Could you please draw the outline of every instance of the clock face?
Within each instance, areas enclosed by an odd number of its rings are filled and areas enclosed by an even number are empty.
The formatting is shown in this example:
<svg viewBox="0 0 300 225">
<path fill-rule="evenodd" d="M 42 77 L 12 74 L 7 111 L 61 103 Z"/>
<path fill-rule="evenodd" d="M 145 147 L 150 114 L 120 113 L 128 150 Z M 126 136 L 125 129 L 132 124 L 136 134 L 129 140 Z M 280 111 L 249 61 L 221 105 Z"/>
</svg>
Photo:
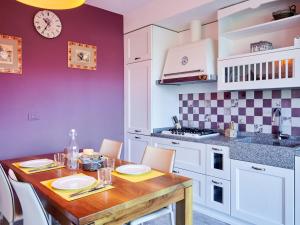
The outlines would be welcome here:
<svg viewBox="0 0 300 225">
<path fill-rule="evenodd" d="M 61 22 L 59 18 L 56 14 L 52 12 L 47 10 L 42 10 L 44 11 L 40 11 L 35 15 L 34 20 L 34 25 L 39 34 L 47 38 L 54 38 L 58 36 L 61 32 L 62 28 L 62 26 Z"/>
</svg>

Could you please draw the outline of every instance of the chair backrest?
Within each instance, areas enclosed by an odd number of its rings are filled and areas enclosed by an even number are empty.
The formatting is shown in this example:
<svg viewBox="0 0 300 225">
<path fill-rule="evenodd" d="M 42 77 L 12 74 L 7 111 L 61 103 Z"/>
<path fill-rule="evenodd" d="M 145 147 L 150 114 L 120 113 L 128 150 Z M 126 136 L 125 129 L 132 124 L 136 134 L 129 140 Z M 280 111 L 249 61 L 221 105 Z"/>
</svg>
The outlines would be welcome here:
<svg viewBox="0 0 300 225">
<path fill-rule="evenodd" d="M 14 221 L 14 216 L 15 209 L 14 211 L 15 205 L 13 191 L 11 185 L 7 176 L 1 164 L 0 165 L 0 212 L 5 218 L 10 223 Z"/>
<path fill-rule="evenodd" d="M 111 140 L 107 139 L 103 139 L 102 144 L 100 148 L 100 154 L 104 155 L 111 158 L 120 159 L 122 150 L 122 147 L 123 143 L 121 142 Z"/>
<path fill-rule="evenodd" d="M 16 192 L 21 204 L 23 215 L 23 225 L 50 225 L 47 215 L 40 200 L 39 199 L 35 191 L 31 185 L 27 183 L 19 182 L 15 179 L 15 177 L 14 173 L 11 169 L 9 172 L 9 179 L 13 187 Z"/>
<path fill-rule="evenodd" d="M 147 146 L 144 152 L 143 158 L 141 163 L 145 165 L 149 166 L 154 169 L 169 173 L 172 173 L 174 164 L 175 156 L 175 150 L 159 148 L 151 147 L 152 146 Z"/>
</svg>

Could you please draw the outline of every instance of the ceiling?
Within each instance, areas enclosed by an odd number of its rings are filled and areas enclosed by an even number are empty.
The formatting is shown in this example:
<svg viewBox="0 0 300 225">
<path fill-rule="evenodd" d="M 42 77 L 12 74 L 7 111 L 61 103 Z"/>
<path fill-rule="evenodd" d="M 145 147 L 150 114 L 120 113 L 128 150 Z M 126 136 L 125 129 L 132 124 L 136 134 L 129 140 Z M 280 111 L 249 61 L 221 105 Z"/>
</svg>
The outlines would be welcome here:
<svg viewBox="0 0 300 225">
<path fill-rule="evenodd" d="M 124 15 L 125 14 L 140 7 L 145 4 L 150 2 L 152 0 L 87 0 L 86 3 L 86 4 L 94 6 L 100 8 L 110 11 L 120 14 Z"/>
</svg>

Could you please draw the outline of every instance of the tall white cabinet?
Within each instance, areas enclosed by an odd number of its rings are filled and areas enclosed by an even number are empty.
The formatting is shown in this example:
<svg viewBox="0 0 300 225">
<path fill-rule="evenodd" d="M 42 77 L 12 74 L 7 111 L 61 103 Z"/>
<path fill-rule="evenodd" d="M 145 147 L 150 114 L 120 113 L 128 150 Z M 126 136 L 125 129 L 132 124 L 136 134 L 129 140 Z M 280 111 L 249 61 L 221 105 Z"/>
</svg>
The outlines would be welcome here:
<svg viewBox="0 0 300 225">
<path fill-rule="evenodd" d="M 140 151 L 143 151 L 145 146 L 149 143 L 144 136 L 149 136 L 154 128 L 168 127 L 173 126 L 171 117 L 178 114 L 178 96 L 175 87 L 163 87 L 155 84 L 161 77 L 167 51 L 169 47 L 174 46 L 177 42 L 177 33 L 157 26 L 152 25 L 124 35 L 125 57 L 125 119 L 125 160 L 132 161 L 138 163 L 141 157 Z M 142 139 L 145 140 L 138 148 L 133 146 Z M 132 138 L 133 135 L 140 138 Z"/>
</svg>

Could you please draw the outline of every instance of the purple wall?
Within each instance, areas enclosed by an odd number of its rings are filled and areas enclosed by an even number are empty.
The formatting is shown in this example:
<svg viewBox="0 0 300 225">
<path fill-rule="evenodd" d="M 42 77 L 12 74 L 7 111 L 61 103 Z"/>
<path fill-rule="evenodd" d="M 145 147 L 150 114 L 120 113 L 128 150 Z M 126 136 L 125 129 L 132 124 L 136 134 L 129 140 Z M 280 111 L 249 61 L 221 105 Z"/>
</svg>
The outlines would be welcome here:
<svg viewBox="0 0 300 225">
<path fill-rule="evenodd" d="M 0 159 L 57 151 L 62 150 L 68 143 L 68 132 L 71 127 L 77 129 L 80 147 L 90 147 L 98 149 L 101 141 L 105 137 L 123 141 L 123 19 L 120 15 L 86 5 L 76 9 L 55 12 L 61 19 L 63 26 L 62 34 L 53 40 L 41 37 L 35 30 L 33 23 L 33 18 L 38 9 L 23 5 L 13 0 L 1 0 L 0 7 L 0 33 L 22 37 L 23 43 L 23 72 L 22 76 L 0 73 Z M 67 68 L 67 44 L 69 40 L 95 45 L 98 49 L 97 71 L 90 71 Z M 28 112 L 36 113 L 41 120 L 28 121 Z"/>
</svg>

